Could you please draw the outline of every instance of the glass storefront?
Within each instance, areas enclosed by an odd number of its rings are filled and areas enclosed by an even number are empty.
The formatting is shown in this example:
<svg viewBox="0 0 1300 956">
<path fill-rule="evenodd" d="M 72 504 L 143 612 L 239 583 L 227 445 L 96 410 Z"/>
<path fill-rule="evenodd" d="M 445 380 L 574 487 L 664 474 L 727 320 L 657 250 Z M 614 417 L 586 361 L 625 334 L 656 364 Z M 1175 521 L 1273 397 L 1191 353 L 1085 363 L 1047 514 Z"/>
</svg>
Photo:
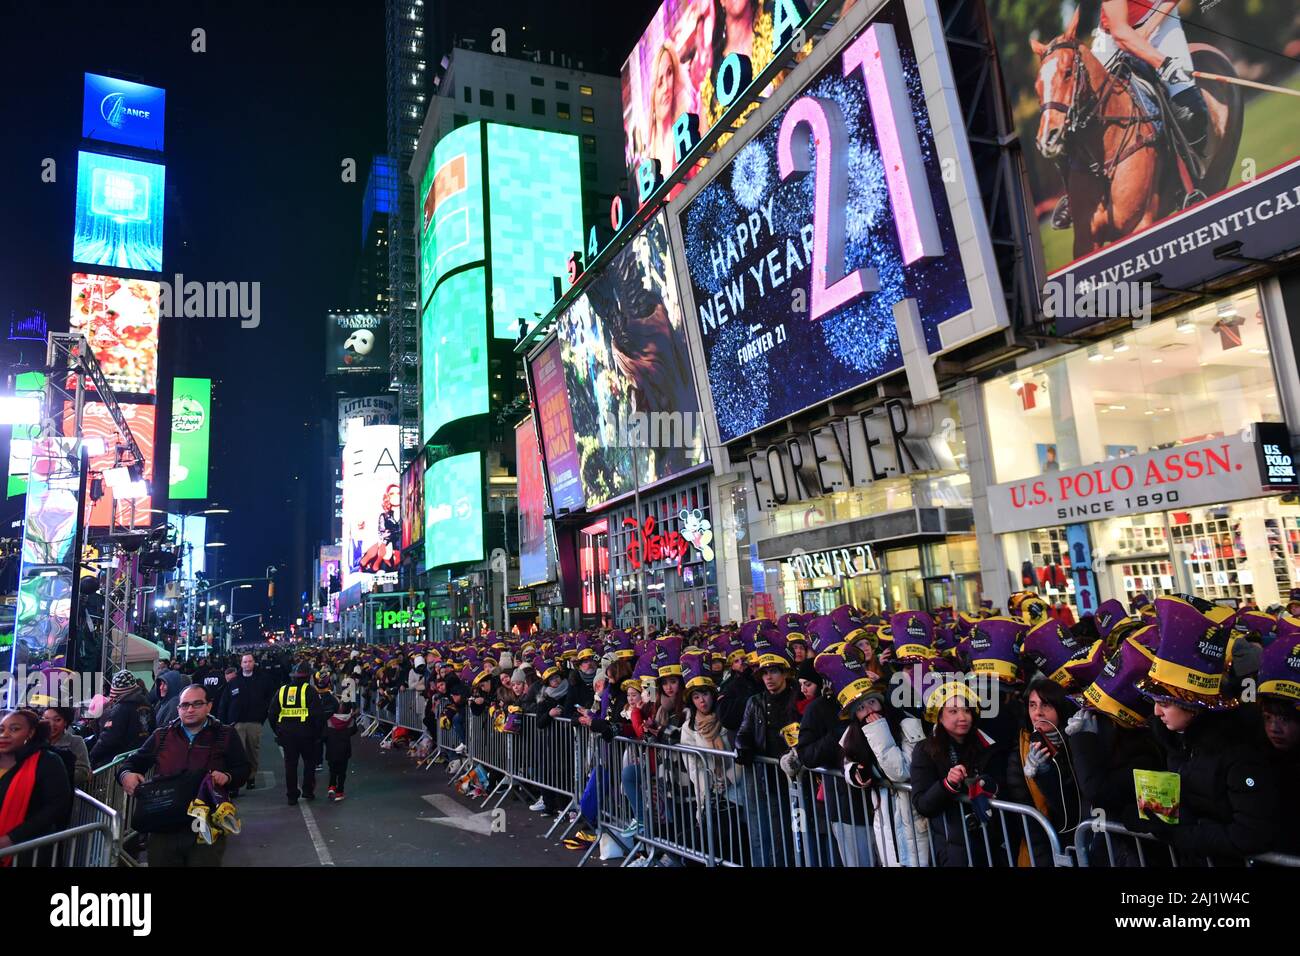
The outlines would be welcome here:
<svg viewBox="0 0 1300 956">
<path fill-rule="evenodd" d="M 993 466 L 997 483 L 1049 478 L 1052 473 L 1174 448 L 1224 436 L 1234 439 L 1255 423 L 1283 421 L 1258 290 L 1252 287 L 984 384 L 985 410 L 994 436 L 1014 436 L 993 442 Z M 1271 496 L 1200 507 L 1108 517 L 1078 525 L 1050 526 L 1000 535 L 1014 590 L 1028 586 L 1079 614 L 1092 612 L 1099 601 L 1114 597 L 1128 604 L 1139 594 L 1189 593 L 1211 600 L 1274 605 L 1300 582 L 1300 506 L 1294 497 Z"/>
</svg>

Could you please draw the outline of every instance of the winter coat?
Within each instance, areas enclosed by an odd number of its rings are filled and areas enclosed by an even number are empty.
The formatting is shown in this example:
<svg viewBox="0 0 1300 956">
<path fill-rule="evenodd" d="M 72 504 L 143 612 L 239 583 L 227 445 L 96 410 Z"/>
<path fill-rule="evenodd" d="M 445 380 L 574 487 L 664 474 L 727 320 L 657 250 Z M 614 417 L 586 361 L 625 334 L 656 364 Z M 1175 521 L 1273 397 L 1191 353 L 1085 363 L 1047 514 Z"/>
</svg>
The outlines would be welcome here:
<svg viewBox="0 0 1300 956">
<path fill-rule="evenodd" d="M 88 751 L 84 739 L 66 729 L 57 742 L 51 742 L 50 747 L 57 751 L 63 751 L 71 754 L 74 766 L 73 775 L 73 782 L 75 787 L 84 791 L 89 791 L 91 785 L 92 769 L 90 764 Z"/>
<path fill-rule="evenodd" d="M 70 820 L 73 801 L 73 790 L 64 761 L 46 746 L 36 746 L 29 744 L 15 753 L 16 763 L 0 780 L 0 806 L 2 806 L 12 783 L 17 777 L 19 769 L 29 760 L 37 760 L 35 779 L 26 815 L 7 835 L 14 845 L 52 834 L 66 828 Z M 22 856 L 17 862 L 21 865 L 31 865 L 33 857 L 43 853 L 39 850 Z"/>
<path fill-rule="evenodd" d="M 1179 823 L 1145 827 L 1172 844 L 1181 858 L 1190 863 L 1203 863 L 1207 858 L 1219 865 L 1240 865 L 1245 857 L 1275 849 L 1282 809 L 1274 768 L 1258 736 L 1259 715 L 1254 707 L 1244 706 L 1230 712 L 1198 714 L 1183 734 L 1172 733 L 1157 719 L 1152 722 L 1154 736 L 1165 755 L 1165 769 L 1181 775 Z"/>
<path fill-rule="evenodd" d="M 804 773 L 799 776 L 801 803 L 810 814 L 814 822 L 849 823 L 865 827 L 868 822 L 865 802 L 861 794 L 850 790 L 842 775 L 843 755 L 841 739 L 848 724 L 839 718 L 839 709 L 835 700 L 824 695 L 819 695 L 808 701 L 801 718 L 796 752 L 802 767 L 831 773 Z"/>
<path fill-rule="evenodd" d="M 851 786 L 856 787 L 854 767 L 862 768 L 858 776 L 875 778 L 876 784 L 870 792 L 873 812 L 873 827 L 878 859 L 885 866 L 930 866 L 930 821 L 913 809 L 912 794 L 890 786 L 909 783 L 914 748 L 925 737 L 921 721 L 908 715 L 897 718 L 881 719 L 859 725 L 852 721 L 842 740 L 845 778 Z"/>
<path fill-rule="evenodd" d="M 738 731 L 743 719 L 746 704 L 750 698 L 765 690 L 748 672 L 743 670 L 739 672 L 730 671 L 720 684 L 717 705 L 718 712 L 725 728 L 733 732 Z"/>
<path fill-rule="evenodd" d="M 955 764 L 947 751 L 935 759 L 925 742 L 915 745 L 912 754 L 911 777 L 913 808 L 924 816 L 940 822 L 931 825 L 931 842 L 937 864 L 941 866 L 963 867 L 968 865 L 965 830 L 968 824 L 975 829 L 970 834 L 971 851 L 977 866 L 988 865 L 983 839 L 969 808 L 964 816 L 960 798 L 965 791 L 954 791 L 948 786 L 946 776 Z M 976 754 L 973 767 L 968 765 L 969 775 L 983 774 L 999 792 L 1003 788 L 1008 748 L 974 727 Z M 994 863 L 1005 862 L 1005 855 L 1001 850 L 1001 828 L 995 818 L 982 830 L 988 839 Z"/>
<path fill-rule="evenodd" d="M 778 759 L 792 746 L 784 733 L 796 735 L 800 720 L 796 707 L 798 693 L 794 685 L 788 684 L 779 695 L 772 695 L 764 689 L 747 700 L 736 740 L 737 755 L 741 763 L 750 762 L 755 755 Z"/>
<path fill-rule="evenodd" d="M 249 723 L 262 723 L 267 719 L 271 698 L 279 684 L 273 684 L 272 677 L 267 671 L 255 669 L 250 677 L 241 672 L 231 681 L 227 683 L 220 701 L 220 711 L 216 716 L 225 724 Z"/>
<path fill-rule="evenodd" d="M 155 726 L 160 727 L 168 725 L 177 718 L 180 697 L 183 690 L 191 684 L 191 678 L 175 671 L 166 671 L 160 677 L 160 685 L 165 685 L 166 691 L 165 697 L 160 694 L 160 699 L 155 709 Z"/>
<path fill-rule="evenodd" d="M 352 756 L 351 737 L 357 734 L 358 730 L 355 711 L 350 710 L 344 713 L 332 713 L 328 719 L 325 730 L 325 752 L 327 761 L 331 763 L 348 760 Z"/>
<path fill-rule="evenodd" d="M 1096 732 L 1081 731 L 1068 736 L 1070 753 L 1074 761 L 1075 778 L 1090 810 L 1099 807 L 1112 819 L 1120 820 L 1126 809 L 1135 804 L 1133 769 L 1163 769 L 1164 758 L 1149 728 L 1124 728 L 1106 715 L 1098 713 Z"/>
<path fill-rule="evenodd" d="M 110 763 L 118 756 L 136 749 L 144 743 L 153 729 L 153 712 L 147 701 L 145 692 L 139 687 L 110 706 L 101 720 L 95 744 L 89 756 L 92 768 L 98 769 Z"/>
<path fill-rule="evenodd" d="M 1017 746 L 1009 754 L 1006 776 L 1007 786 L 1002 799 L 1032 806 L 1045 816 L 1058 836 L 1061 850 L 1073 844 L 1077 828 L 1088 816 L 1088 804 L 1076 777 L 1076 764 L 1072 751 L 1072 737 L 1064 736 L 1061 748 L 1031 777 L 1026 776 L 1024 768 L 1028 761 L 1032 740 L 1032 731 L 1022 728 Z M 1025 832 L 1023 828 L 1012 834 L 1012 841 L 1020 846 L 1018 854 L 1019 865 L 1040 867 L 1053 865 L 1050 841 L 1040 824 L 1027 822 L 1029 842 L 1025 845 Z"/>
<path fill-rule="evenodd" d="M 1287 752 L 1277 750 L 1271 744 L 1267 744 L 1267 750 L 1280 793 L 1289 807 L 1294 808 L 1297 794 L 1300 794 L 1300 749 Z M 1281 815 L 1280 832 L 1273 848 L 1278 852 L 1300 857 L 1300 815 L 1292 810 Z"/>
<path fill-rule="evenodd" d="M 716 750 L 695 728 L 696 713 L 691 710 L 681 729 L 680 744 L 685 747 L 716 753 L 716 757 L 690 753 L 684 754 L 683 759 L 695 796 L 697 807 L 697 816 L 701 817 L 710 803 L 717 804 L 725 800 L 735 803 L 740 803 L 740 787 L 735 762 L 730 752 L 734 746 L 734 735 L 724 726 L 720 726 L 720 735 L 724 745 L 724 750 Z"/>
</svg>

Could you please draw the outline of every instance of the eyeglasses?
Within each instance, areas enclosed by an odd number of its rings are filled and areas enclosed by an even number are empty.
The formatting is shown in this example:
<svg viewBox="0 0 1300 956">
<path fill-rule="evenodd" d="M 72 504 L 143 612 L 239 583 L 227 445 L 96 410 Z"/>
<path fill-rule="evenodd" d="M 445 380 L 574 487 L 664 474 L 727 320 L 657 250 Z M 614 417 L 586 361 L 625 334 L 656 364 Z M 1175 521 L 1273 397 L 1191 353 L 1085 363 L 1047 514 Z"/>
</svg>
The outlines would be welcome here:
<svg viewBox="0 0 1300 956">
<path fill-rule="evenodd" d="M 182 702 L 178 704 L 178 709 L 196 709 L 208 706 L 208 701 L 204 700 L 205 701 L 189 702 Z"/>
</svg>

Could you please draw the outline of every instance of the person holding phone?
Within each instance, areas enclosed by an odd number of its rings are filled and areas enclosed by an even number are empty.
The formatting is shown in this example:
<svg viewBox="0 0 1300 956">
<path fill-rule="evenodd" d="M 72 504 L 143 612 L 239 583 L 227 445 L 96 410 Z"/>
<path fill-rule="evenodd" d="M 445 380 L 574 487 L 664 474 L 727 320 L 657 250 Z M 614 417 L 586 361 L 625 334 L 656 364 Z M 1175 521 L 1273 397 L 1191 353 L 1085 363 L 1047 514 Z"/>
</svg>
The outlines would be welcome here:
<svg viewBox="0 0 1300 956">
<path fill-rule="evenodd" d="M 1065 727 L 1077 709 L 1061 685 L 1046 677 L 1040 677 L 1030 684 L 1025 695 L 1026 706 L 1024 724 L 1020 731 L 1018 749 L 1010 756 L 1007 774 L 1007 799 L 1033 805 L 1048 819 L 1059 836 L 1061 846 L 1072 844 L 1074 832 L 1087 815 L 1088 806 L 1077 779 L 1070 738 L 1065 735 Z M 1027 842 L 1022 837 L 1017 862 L 1019 866 L 1052 866 L 1051 848 L 1044 831 L 1034 826 Z"/>
</svg>

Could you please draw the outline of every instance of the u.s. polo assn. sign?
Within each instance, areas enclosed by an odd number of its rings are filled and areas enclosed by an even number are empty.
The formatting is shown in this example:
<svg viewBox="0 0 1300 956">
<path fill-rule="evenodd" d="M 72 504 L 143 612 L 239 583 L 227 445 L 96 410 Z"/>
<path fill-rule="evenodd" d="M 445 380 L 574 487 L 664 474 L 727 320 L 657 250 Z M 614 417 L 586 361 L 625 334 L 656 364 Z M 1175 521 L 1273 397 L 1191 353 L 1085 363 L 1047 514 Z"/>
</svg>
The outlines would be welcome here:
<svg viewBox="0 0 1300 956">
<path fill-rule="evenodd" d="M 1039 477 L 991 486 L 988 490 L 992 529 L 996 534 L 1245 499 L 1261 495 L 1262 483 L 1251 438 L 1253 429 L 1244 434 L 1234 434 L 1064 471 L 1046 473 Z"/>
</svg>

